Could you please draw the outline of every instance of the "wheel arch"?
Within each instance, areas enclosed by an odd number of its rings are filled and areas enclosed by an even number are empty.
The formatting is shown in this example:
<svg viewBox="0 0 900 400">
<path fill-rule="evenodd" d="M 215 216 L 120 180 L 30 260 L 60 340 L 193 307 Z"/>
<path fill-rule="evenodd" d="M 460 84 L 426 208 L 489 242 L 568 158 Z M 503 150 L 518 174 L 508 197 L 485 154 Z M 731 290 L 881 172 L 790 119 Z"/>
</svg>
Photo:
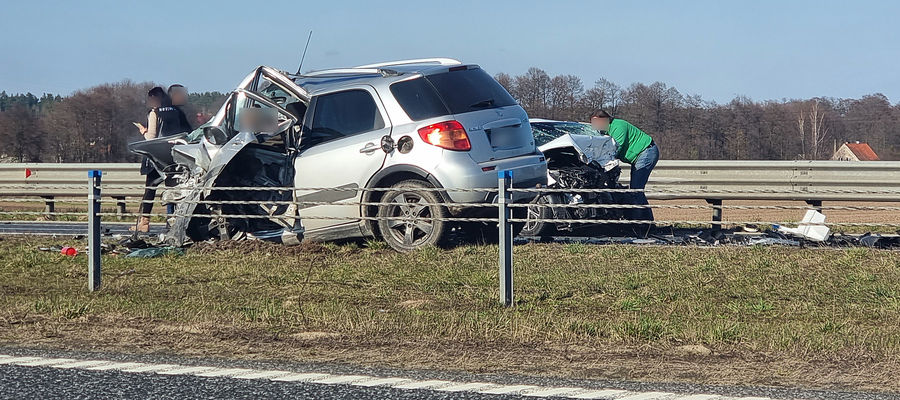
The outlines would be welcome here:
<svg viewBox="0 0 900 400">
<path fill-rule="evenodd" d="M 404 164 L 398 164 L 383 169 L 379 171 L 371 177 L 366 185 L 366 189 L 381 188 L 387 188 L 402 181 L 412 179 L 419 179 L 427 182 L 436 188 L 444 188 L 444 186 L 432 175 L 423 169 L 414 165 Z M 377 220 L 365 219 L 362 222 L 363 234 L 370 236 L 378 236 Z M 362 203 L 377 203 L 385 192 L 377 191 L 367 190 L 363 192 Z M 363 217 L 370 218 L 377 215 L 377 206 L 370 206 L 362 205 L 360 212 Z M 442 190 L 437 192 L 442 201 L 446 202 L 450 202 L 449 194 Z"/>
</svg>

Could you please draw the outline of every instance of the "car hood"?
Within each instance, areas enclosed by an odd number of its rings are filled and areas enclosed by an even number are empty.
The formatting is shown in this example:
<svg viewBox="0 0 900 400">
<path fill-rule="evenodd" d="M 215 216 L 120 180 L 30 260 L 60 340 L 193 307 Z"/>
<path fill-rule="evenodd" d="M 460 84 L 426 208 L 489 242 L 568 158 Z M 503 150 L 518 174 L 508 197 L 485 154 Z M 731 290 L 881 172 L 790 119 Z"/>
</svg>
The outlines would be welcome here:
<svg viewBox="0 0 900 400">
<path fill-rule="evenodd" d="M 602 165 L 615 159 L 617 147 L 616 143 L 610 136 L 595 136 L 571 134 L 566 134 L 555 139 L 539 147 L 542 152 L 547 152 L 555 149 L 572 148 L 577 152 L 581 161 L 586 164 L 596 163 Z"/>
</svg>

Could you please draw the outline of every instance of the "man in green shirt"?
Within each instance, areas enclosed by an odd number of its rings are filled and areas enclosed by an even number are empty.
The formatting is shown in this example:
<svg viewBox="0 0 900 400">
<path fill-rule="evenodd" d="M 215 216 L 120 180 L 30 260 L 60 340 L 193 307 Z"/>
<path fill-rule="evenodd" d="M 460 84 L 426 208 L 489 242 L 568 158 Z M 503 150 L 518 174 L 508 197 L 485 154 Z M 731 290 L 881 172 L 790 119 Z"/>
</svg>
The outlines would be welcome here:
<svg viewBox="0 0 900 400">
<path fill-rule="evenodd" d="M 629 189 L 644 189 L 652 171 L 659 159 L 659 150 L 651 137 L 635 126 L 622 119 L 614 118 L 606 111 L 598 109 L 590 114 L 590 124 L 597 130 L 605 133 L 612 137 L 616 144 L 617 148 L 616 158 L 631 165 L 630 184 Z M 652 208 L 644 208 L 628 209 L 626 214 L 629 220 L 642 221 L 653 221 Z M 644 192 L 635 192 L 633 198 L 633 205 L 649 205 Z"/>
</svg>

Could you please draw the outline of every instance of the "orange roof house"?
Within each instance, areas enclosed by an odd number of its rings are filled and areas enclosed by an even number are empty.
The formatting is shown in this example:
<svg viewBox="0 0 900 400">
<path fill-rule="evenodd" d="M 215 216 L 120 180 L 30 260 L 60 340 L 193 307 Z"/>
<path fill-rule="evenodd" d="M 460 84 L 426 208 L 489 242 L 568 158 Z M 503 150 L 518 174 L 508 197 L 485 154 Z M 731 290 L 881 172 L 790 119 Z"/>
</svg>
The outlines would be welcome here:
<svg viewBox="0 0 900 400">
<path fill-rule="evenodd" d="M 833 160 L 848 161 L 879 161 L 879 157 L 867 143 L 862 143 L 858 141 L 854 142 L 849 142 L 845 143 L 839 148 L 835 152 L 831 159 Z"/>
</svg>

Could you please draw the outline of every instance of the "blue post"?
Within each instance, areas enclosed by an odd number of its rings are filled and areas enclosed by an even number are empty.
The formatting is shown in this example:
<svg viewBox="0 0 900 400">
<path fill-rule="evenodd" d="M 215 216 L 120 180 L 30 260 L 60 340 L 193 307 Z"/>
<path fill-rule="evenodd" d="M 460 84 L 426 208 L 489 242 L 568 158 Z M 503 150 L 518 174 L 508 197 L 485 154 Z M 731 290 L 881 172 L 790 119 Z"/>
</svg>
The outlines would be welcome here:
<svg viewBox="0 0 900 400">
<path fill-rule="evenodd" d="M 498 171 L 498 185 L 499 193 L 498 197 L 499 219 L 498 227 L 499 233 L 499 272 L 501 303 L 506 307 L 512 306 L 513 302 L 513 280 L 512 257 L 513 231 L 511 222 L 509 220 L 511 217 L 511 211 L 509 206 L 512 202 L 511 193 L 507 190 L 512 187 L 513 172 L 508 170 Z"/>
<path fill-rule="evenodd" d="M 88 235 L 89 239 L 87 256 L 89 261 L 88 282 L 88 287 L 89 291 L 95 291 L 99 289 L 101 284 L 101 253 L 100 216 L 98 215 L 100 211 L 101 181 L 102 171 L 98 170 L 91 170 L 88 172 L 89 182 L 88 205 Z"/>
</svg>

